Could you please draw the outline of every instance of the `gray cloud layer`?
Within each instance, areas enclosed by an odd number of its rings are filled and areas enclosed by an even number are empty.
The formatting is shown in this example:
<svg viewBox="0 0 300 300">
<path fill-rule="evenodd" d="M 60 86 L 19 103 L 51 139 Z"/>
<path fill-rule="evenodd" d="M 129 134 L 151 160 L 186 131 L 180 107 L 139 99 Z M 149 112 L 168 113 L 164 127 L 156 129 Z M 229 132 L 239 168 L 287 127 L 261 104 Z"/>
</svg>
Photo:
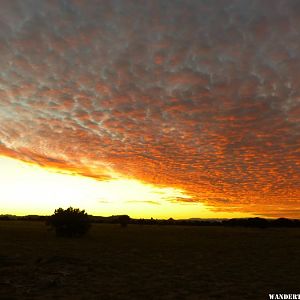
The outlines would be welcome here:
<svg viewBox="0 0 300 300">
<path fill-rule="evenodd" d="M 111 170 L 149 182 L 182 187 L 194 196 L 193 201 L 203 201 L 217 209 L 262 212 L 266 203 L 269 211 L 292 211 L 299 206 L 300 156 L 299 152 L 300 114 L 300 6 L 297 0 L 248 1 L 244 0 L 224 1 L 175 0 L 169 1 L 70 1 L 13 0 L 0 2 L 0 153 L 46 165 L 70 169 L 86 175 L 106 178 Z"/>
</svg>

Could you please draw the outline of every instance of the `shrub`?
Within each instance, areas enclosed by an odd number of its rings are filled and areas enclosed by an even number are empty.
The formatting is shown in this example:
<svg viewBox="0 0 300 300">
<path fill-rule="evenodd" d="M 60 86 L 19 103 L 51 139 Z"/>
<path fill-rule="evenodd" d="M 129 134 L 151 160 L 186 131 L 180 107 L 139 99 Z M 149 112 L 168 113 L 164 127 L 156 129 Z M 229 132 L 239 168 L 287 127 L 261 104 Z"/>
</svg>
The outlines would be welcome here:
<svg viewBox="0 0 300 300">
<path fill-rule="evenodd" d="M 70 237 L 78 237 L 82 236 L 87 233 L 91 225 L 91 223 L 88 214 L 83 210 L 73 208 L 69 206 L 69 208 L 65 210 L 61 208 L 55 210 L 54 214 L 48 218 L 46 224 L 56 230 L 55 231 L 57 236 Z"/>
<path fill-rule="evenodd" d="M 130 221 L 130 217 L 127 215 L 120 215 L 118 219 L 121 226 L 123 227 L 127 227 L 127 226 Z"/>
</svg>

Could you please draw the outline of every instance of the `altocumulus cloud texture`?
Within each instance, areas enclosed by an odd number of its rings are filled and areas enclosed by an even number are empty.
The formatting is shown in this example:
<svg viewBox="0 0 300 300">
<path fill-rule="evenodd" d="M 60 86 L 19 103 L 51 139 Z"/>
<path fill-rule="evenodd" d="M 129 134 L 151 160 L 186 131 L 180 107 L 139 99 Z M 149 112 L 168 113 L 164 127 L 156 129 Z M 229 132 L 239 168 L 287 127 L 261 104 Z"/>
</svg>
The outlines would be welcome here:
<svg viewBox="0 0 300 300">
<path fill-rule="evenodd" d="M 180 187 L 194 197 L 177 201 L 200 201 L 219 211 L 240 211 L 275 216 L 300 216 L 299 176 L 300 172 L 299 145 L 300 119 L 300 3 L 296 0 L 233 0 L 229 1 L 217 0 L 106 1 L 88 0 L 5 0 L 0 2 L 0 150 L 1 154 L 40 164 L 74 171 L 81 174 L 101 179 L 110 178 L 114 173 L 156 184 Z"/>
</svg>

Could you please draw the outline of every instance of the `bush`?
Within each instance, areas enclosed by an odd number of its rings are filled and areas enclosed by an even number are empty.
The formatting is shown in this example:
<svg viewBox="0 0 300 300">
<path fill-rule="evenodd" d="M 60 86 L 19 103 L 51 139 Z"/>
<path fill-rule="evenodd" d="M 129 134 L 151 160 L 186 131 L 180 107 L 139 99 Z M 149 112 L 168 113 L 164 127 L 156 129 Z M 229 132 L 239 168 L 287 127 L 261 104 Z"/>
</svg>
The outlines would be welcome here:
<svg viewBox="0 0 300 300">
<path fill-rule="evenodd" d="M 69 208 L 65 210 L 61 208 L 55 210 L 54 214 L 48 218 L 46 224 L 56 230 L 55 231 L 57 236 L 70 237 L 78 237 L 82 236 L 87 233 L 91 225 L 91 223 L 88 214 L 83 210 L 73 208 L 69 206 Z"/>
<path fill-rule="evenodd" d="M 127 227 L 127 226 L 131 219 L 130 218 L 128 215 L 120 215 L 118 219 L 121 226 L 123 227 Z"/>
</svg>

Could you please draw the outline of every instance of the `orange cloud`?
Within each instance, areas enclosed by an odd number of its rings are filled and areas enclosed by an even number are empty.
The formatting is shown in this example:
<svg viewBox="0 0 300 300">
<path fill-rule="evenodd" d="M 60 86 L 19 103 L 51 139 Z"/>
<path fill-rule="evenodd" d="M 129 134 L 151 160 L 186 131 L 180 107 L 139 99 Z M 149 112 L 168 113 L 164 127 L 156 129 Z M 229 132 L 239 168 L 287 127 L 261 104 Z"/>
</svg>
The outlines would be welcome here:
<svg viewBox="0 0 300 300">
<path fill-rule="evenodd" d="M 176 200 L 205 203 L 217 211 L 237 211 L 270 216 L 299 216 L 300 192 L 299 114 L 300 62 L 297 31 L 300 11 L 294 1 L 272 1 L 272 9 L 260 0 L 250 2 L 239 0 L 229 5 L 222 1 L 217 3 L 192 0 L 186 2 L 162 1 L 140 2 L 132 1 L 109 3 L 100 0 L 84 1 L 38 1 L 30 8 L 18 0 L 12 0 L 10 5 L 0 3 L 1 30 L 0 63 L 0 154 L 50 167 L 64 169 L 100 179 L 108 178 L 113 172 L 159 185 L 178 187 L 188 192 L 193 198 Z"/>
</svg>

